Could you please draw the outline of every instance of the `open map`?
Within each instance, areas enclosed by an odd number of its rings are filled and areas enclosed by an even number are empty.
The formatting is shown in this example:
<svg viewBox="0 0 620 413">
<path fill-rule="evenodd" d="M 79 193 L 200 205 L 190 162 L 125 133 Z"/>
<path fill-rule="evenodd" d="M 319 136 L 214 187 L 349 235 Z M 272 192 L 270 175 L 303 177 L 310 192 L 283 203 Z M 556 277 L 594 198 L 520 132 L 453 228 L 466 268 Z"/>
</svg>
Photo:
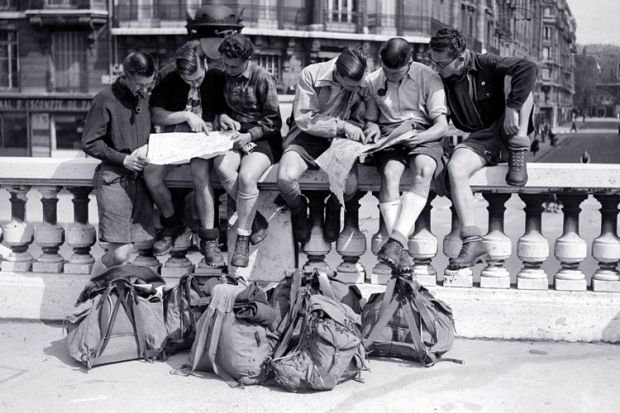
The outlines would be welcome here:
<svg viewBox="0 0 620 413">
<path fill-rule="evenodd" d="M 179 164 L 188 163 L 193 158 L 199 158 L 208 159 L 226 153 L 233 145 L 233 139 L 237 132 L 227 131 L 212 131 L 207 134 L 203 132 L 197 133 L 189 132 L 156 133 L 150 135 L 149 140 L 147 156 L 148 163 L 160 165 Z"/>
</svg>

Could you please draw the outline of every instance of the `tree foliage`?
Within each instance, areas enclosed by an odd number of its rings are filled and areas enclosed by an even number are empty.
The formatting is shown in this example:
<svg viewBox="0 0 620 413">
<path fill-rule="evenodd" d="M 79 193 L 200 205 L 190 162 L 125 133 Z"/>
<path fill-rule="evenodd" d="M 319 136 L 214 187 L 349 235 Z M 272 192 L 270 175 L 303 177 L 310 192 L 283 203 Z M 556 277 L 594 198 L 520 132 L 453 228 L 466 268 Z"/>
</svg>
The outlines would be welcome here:
<svg viewBox="0 0 620 413">
<path fill-rule="evenodd" d="M 588 107 L 594 104 L 594 100 L 596 93 L 596 85 L 599 81 L 600 71 L 595 58 L 594 57 L 581 54 L 575 56 L 575 68 L 574 75 L 575 87 L 574 104 L 582 110 L 582 113 L 586 113 Z"/>
</svg>

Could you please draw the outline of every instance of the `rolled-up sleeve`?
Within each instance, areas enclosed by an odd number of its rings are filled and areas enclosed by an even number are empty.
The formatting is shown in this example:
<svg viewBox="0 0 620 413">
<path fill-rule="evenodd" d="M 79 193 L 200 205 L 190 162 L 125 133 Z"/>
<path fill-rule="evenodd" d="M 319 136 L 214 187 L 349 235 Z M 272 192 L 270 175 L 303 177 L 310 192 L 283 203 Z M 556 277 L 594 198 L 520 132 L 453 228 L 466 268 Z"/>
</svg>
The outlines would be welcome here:
<svg viewBox="0 0 620 413">
<path fill-rule="evenodd" d="M 442 115 L 447 115 L 448 111 L 445 91 L 443 83 L 441 79 L 438 75 L 432 75 L 427 78 L 425 83 L 427 86 L 426 106 L 426 110 L 430 119 L 434 120 Z"/>
<path fill-rule="evenodd" d="M 282 125 L 282 121 L 279 109 L 279 105 L 277 91 L 274 80 L 271 76 L 262 76 L 257 80 L 256 87 L 256 92 L 258 103 L 261 109 L 262 115 L 258 125 L 251 128 L 247 131 L 251 136 L 253 141 L 257 140 L 266 135 L 280 130 Z"/>
<path fill-rule="evenodd" d="M 110 120 L 110 115 L 104 103 L 95 98 L 87 115 L 81 141 L 83 151 L 93 157 L 112 164 L 123 166 L 123 162 L 125 158 L 126 154 L 120 152 L 111 147 L 106 140 L 108 136 L 108 132 Z"/>
<path fill-rule="evenodd" d="M 332 138 L 338 135 L 342 128 L 342 121 L 334 117 L 328 116 L 321 114 L 320 109 L 319 101 L 316 90 L 315 91 L 311 73 L 307 70 L 303 70 L 300 74 L 298 84 L 296 90 L 294 114 L 294 118 L 297 125 L 301 130 L 311 135 L 328 138 Z"/>
</svg>

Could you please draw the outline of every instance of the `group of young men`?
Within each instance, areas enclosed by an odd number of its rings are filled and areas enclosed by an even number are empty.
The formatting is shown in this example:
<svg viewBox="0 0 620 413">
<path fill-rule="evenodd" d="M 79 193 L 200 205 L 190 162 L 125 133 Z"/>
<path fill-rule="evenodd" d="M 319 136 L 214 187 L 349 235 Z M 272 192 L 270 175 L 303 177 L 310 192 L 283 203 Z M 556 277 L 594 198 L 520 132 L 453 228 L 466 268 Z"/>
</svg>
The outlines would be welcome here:
<svg viewBox="0 0 620 413">
<path fill-rule="evenodd" d="M 286 138 L 279 135 L 282 124 L 274 80 L 268 72 L 250 61 L 254 46 L 241 34 L 229 35 L 219 47 L 225 70 L 208 69 L 200 43 L 192 40 L 177 50 L 175 64 L 161 70 L 149 100 L 147 100 L 157 72 L 153 60 L 147 53 L 133 52 L 123 62 L 123 76 L 94 98 L 81 142 L 86 153 L 102 160 L 94 179 L 100 219 L 100 240 L 108 244 L 101 263 L 106 266 L 127 262 L 132 242 L 149 240 L 154 237 L 151 197 L 160 211 L 163 231 L 153 244 L 156 255 L 168 253 L 176 238 L 189 235 L 163 180 L 172 167 L 146 164 L 146 145 L 153 123 L 165 129 L 206 132 L 216 129 L 236 131 L 233 149 L 213 160 L 191 159 L 191 169 L 196 191 L 196 205 L 200 218 L 200 249 L 208 266 L 224 266 L 224 261 L 217 245 L 218 231 L 214 226 L 214 203 L 210 175 L 213 168 L 237 210 L 237 237 L 231 265 L 248 266 L 249 244 L 258 244 L 267 234 L 268 221 L 256 211 L 258 180 L 271 165 L 278 163 L 278 184 L 282 197 L 289 205 L 295 240 L 304 244 L 310 237 L 306 198 L 300 190 L 299 179 L 308 168 L 316 168 L 316 159 L 329 148 L 333 139 L 348 139 L 368 143 L 390 135 L 405 123 L 415 130 L 411 137 L 373 155 L 381 180 L 378 206 L 390 237 L 378 253 L 379 260 L 395 268 L 411 265 L 406 243 L 432 189 L 451 198 L 460 221 L 463 249 L 450 263 L 451 269 L 469 268 L 487 253 L 479 229 L 475 224 L 473 194 L 468 182 L 471 175 L 482 167 L 509 160 L 508 184 L 522 186 L 528 181 L 524 155 L 529 150 L 536 65 L 524 59 L 477 54 L 467 49 L 463 35 L 456 29 L 443 28 L 430 39 L 431 67 L 414 61 L 409 43 L 403 38 L 391 38 L 380 49 L 381 68 L 367 74 L 367 58 L 357 49 L 344 49 L 337 58 L 308 66 L 301 71 Z M 471 134 L 449 154 L 442 143 L 450 119 L 457 128 Z M 357 193 L 356 173 L 352 173 L 345 189 L 345 201 Z M 401 194 L 400 180 L 407 166 L 412 170 L 413 181 Z M 504 77 L 511 76 L 511 91 L 505 96 Z M 325 240 L 335 240 L 326 228 Z"/>
</svg>

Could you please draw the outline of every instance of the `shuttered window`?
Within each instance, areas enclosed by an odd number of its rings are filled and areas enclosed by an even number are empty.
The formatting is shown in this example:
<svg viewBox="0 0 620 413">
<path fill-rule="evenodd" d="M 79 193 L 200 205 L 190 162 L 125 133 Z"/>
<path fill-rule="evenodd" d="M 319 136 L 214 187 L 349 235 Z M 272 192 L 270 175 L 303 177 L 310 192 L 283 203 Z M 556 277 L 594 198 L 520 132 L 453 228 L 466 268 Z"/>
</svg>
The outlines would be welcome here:
<svg viewBox="0 0 620 413">
<path fill-rule="evenodd" d="M 6 30 L 0 30 L 0 88 L 11 89 L 18 88 L 19 73 L 18 54 L 17 32 Z"/>
<path fill-rule="evenodd" d="M 61 92 L 86 92 L 86 51 L 85 36 L 84 32 L 53 32 L 52 52 L 54 68 L 53 85 L 53 90 Z"/>
</svg>

